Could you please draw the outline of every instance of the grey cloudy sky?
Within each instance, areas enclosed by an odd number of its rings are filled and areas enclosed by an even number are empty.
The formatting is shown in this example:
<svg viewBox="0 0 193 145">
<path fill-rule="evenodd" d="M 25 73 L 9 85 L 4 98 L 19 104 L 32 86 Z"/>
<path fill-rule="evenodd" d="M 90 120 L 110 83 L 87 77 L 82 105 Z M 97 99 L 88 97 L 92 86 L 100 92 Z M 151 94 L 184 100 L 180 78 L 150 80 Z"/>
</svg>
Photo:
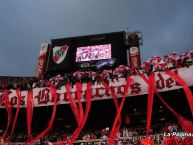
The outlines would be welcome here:
<svg viewBox="0 0 193 145">
<path fill-rule="evenodd" d="M 51 38 L 58 38 L 91 34 L 102 33 L 126 30 L 133 31 L 140 30 L 143 34 L 144 44 L 141 48 L 141 53 L 143 61 L 153 56 L 158 55 L 162 56 L 173 51 L 180 53 L 192 50 L 193 46 L 193 0 L 1 0 L 0 3 L 0 75 L 25 76 L 34 75 L 34 71 L 36 65 L 41 43 L 46 41 L 49 42 Z"/>
</svg>

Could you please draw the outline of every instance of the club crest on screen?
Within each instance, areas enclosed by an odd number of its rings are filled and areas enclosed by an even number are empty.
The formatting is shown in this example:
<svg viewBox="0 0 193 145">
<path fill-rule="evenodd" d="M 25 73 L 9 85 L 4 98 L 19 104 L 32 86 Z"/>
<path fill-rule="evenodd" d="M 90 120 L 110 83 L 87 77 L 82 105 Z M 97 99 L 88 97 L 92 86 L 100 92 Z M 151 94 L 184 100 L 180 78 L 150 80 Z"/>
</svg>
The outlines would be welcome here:
<svg viewBox="0 0 193 145">
<path fill-rule="evenodd" d="M 69 46 L 67 45 L 63 45 L 65 46 L 55 46 L 53 49 L 53 61 L 58 64 L 60 64 L 65 58 L 66 57 Z"/>
</svg>

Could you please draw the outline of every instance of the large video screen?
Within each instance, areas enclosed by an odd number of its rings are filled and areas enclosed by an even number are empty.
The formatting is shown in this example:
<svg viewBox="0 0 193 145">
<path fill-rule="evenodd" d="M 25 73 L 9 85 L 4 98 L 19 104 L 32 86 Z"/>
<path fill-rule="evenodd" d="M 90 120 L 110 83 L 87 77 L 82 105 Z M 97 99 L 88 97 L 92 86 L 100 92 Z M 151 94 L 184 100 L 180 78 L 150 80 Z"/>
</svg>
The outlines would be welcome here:
<svg viewBox="0 0 193 145">
<path fill-rule="evenodd" d="M 78 47 L 76 51 L 76 62 L 89 61 L 94 60 L 98 60 L 111 58 L 111 44 L 104 44 L 102 45 L 87 46 L 83 47 Z"/>
<path fill-rule="evenodd" d="M 110 33 L 98 34 L 83 36 L 79 36 L 66 38 L 52 39 L 51 42 L 51 48 L 49 53 L 47 67 L 46 72 L 51 74 L 54 73 L 69 72 L 73 72 L 80 69 L 80 63 L 88 62 L 93 65 L 92 66 L 93 70 L 96 63 L 99 59 L 100 60 L 112 58 L 116 58 L 116 62 L 114 66 L 117 66 L 121 64 L 127 65 L 127 56 L 125 42 L 125 36 L 126 36 L 125 32 L 121 31 L 122 32 L 114 32 Z M 59 64 L 54 61 L 53 57 L 57 50 L 56 48 L 61 47 L 66 45 L 69 47 L 67 53 L 66 51 L 66 55 L 62 55 L 60 58 L 61 62 Z M 93 61 L 91 62 L 88 61 Z"/>
</svg>

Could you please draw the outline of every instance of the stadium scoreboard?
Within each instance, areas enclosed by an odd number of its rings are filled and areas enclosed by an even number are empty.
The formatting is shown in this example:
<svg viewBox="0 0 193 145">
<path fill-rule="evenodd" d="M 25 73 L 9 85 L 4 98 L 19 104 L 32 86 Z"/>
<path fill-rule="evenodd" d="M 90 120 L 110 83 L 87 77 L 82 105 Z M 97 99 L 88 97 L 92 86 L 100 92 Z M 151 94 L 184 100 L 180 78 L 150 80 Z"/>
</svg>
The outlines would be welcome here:
<svg viewBox="0 0 193 145">
<path fill-rule="evenodd" d="M 83 36 L 71 37 L 67 38 L 53 39 L 51 41 L 51 48 L 49 51 L 48 61 L 47 66 L 46 72 L 48 73 L 59 72 L 71 72 L 80 69 L 80 66 L 86 66 L 86 64 L 90 64 L 87 66 L 95 66 L 98 61 L 110 59 L 112 58 L 116 60 L 115 65 L 114 63 L 115 68 L 116 66 L 121 64 L 126 65 L 127 63 L 127 57 L 126 48 L 125 44 L 126 34 L 123 30 L 119 32 L 107 33 L 103 34 L 99 34 Z"/>
</svg>

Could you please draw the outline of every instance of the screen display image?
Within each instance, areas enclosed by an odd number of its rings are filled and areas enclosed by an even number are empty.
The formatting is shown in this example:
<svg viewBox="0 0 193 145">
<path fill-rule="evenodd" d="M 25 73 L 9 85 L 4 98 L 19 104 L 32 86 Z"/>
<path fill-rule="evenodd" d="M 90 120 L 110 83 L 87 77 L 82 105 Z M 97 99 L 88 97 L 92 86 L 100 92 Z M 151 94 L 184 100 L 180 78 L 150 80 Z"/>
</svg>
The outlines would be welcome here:
<svg viewBox="0 0 193 145">
<path fill-rule="evenodd" d="M 94 60 L 98 60 L 111 58 L 111 44 L 104 44 L 102 45 L 87 46 L 83 47 L 78 47 L 76 53 L 76 62 L 89 61 Z"/>
</svg>

